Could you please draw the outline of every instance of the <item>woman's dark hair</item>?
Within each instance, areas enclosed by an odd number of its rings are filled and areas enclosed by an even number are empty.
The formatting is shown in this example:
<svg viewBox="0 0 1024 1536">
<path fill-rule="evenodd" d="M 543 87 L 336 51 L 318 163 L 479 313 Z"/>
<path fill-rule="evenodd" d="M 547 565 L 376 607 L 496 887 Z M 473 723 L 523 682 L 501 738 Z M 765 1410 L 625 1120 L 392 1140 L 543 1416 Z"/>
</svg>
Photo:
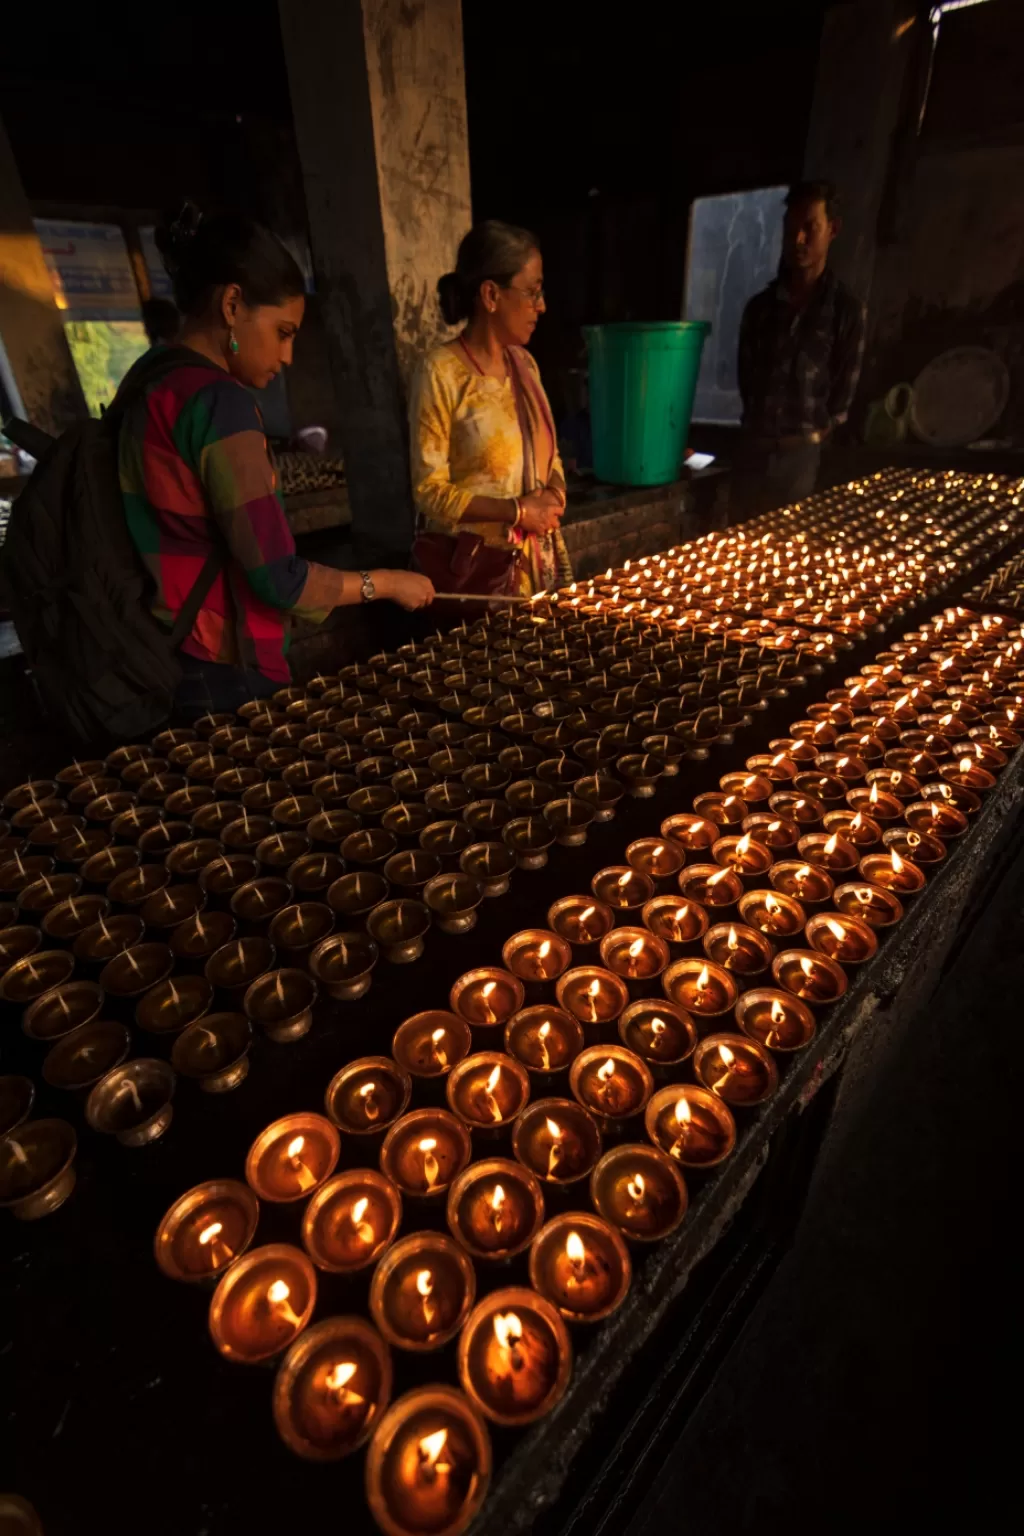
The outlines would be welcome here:
<svg viewBox="0 0 1024 1536">
<path fill-rule="evenodd" d="M 455 271 L 444 274 L 436 285 L 443 318 L 448 325 L 455 325 L 472 317 L 481 284 L 489 280 L 501 285 L 510 283 L 539 245 L 536 236 L 526 229 L 495 220 L 488 220 L 474 226 L 461 241 L 458 251 Z"/>
<path fill-rule="evenodd" d="M 176 303 L 183 314 L 194 318 L 207 312 L 217 287 L 237 283 L 247 306 L 278 305 L 306 291 L 300 266 L 275 234 L 243 213 L 226 212 L 204 217 L 194 204 L 186 203 L 181 211 L 156 230 L 155 240 L 173 284 Z"/>
</svg>

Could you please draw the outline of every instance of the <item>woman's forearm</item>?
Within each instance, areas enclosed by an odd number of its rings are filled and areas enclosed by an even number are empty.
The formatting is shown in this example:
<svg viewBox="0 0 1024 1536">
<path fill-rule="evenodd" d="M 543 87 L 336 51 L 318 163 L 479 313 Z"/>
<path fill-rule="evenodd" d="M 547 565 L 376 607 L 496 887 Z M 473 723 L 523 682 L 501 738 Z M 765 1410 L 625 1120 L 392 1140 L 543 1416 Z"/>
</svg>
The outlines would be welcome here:
<svg viewBox="0 0 1024 1536">
<path fill-rule="evenodd" d="M 516 499 L 511 497 L 502 499 L 481 495 L 477 495 L 472 498 L 463 516 L 463 520 L 474 522 L 492 522 L 510 526 L 515 523 L 517 514 Z"/>
</svg>

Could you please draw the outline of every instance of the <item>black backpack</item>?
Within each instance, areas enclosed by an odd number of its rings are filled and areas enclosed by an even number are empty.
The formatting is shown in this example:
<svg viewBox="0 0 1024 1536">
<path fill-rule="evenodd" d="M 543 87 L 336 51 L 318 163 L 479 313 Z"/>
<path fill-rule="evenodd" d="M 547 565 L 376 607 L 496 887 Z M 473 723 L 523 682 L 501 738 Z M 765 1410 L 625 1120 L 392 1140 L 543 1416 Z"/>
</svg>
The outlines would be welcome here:
<svg viewBox="0 0 1024 1536">
<path fill-rule="evenodd" d="M 147 607 L 153 585 L 128 531 L 118 475 L 118 435 L 124 415 L 149 386 L 183 363 L 204 363 L 195 351 L 165 347 L 141 358 L 129 372 L 103 418 L 80 421 L 56 439 L 16 421 L 5 425 L 4 432 L 38 457 L 36 468 L 14 503 L 0 559 L 0 600 L 9 610 L 42 705 L 53 721 L 84 741 L 130 739 L 153 731 L 167 719 L 182 672 L 175 652 L 190 631 L 224 557 L 211 553 L 169 633 L 158 624 Z"/>
</svg>

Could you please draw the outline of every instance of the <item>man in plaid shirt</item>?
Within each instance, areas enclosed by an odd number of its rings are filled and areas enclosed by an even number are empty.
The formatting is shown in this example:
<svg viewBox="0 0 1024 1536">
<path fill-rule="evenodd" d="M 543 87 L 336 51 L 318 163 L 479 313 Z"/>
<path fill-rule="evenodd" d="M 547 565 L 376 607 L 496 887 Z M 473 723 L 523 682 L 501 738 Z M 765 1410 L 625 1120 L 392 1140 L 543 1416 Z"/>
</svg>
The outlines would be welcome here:
<svg viewBox="0 0 1024 1536">
<path fill-rule="evenodd" d="M 732 521 L 737 523 L 768 509 L 804 498 L 815 489 L 823 444 L 848 417 L 861 367 L 865 333 L 865 307 L 827 266 L 828 250 L 840 227 L 834 186 L 826 181 L 796 183 L 787 195 L 779 278 L 748 302 L 741 322 L 737 377 L 743 405 L 741 458 L 734 484 Z"/>
</svg>

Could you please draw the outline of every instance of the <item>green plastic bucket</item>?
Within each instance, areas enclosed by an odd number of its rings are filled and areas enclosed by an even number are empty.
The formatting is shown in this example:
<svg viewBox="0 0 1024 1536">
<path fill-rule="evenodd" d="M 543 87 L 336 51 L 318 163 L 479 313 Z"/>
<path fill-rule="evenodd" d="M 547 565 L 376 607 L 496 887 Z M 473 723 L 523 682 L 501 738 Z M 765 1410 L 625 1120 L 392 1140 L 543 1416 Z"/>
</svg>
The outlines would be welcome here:
<svg viewBox="0 0 1024 1536">
<path fill-rule="evenodd" d="M 711 328 L 708 322 L 625 322 L 583 328 L 589 352 L 589 376 L 594 470 L 599 480 L 631 486 L 663 485 L 678 478 L 686 443 L 704 340 Z"/>
</svg>

